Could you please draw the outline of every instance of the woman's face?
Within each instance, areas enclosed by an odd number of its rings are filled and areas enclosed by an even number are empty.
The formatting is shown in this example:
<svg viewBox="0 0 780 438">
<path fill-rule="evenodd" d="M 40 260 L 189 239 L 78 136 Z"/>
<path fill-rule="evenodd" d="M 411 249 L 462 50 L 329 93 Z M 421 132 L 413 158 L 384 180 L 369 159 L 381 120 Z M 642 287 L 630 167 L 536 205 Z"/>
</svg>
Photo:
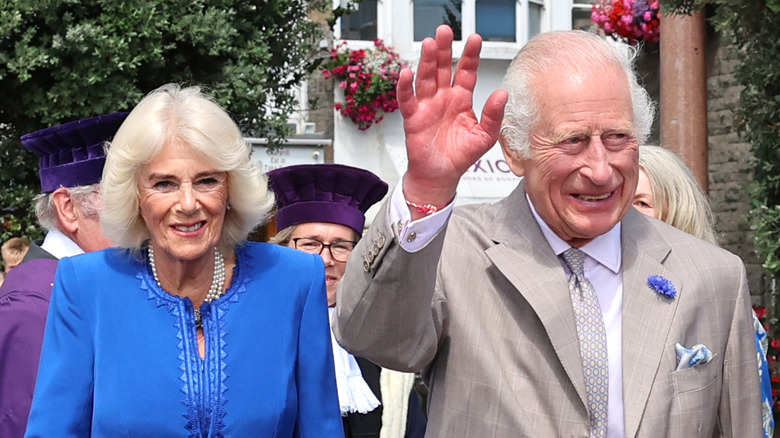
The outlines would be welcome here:
<svg viewBox="0 0 780 438">
<path fill-rule="evenodd" d="M 157 258 L 167 257 L 176 261 L 194 261 L 211 254 L 211 250 L 219 241 L 224 221 L 228 198 L 228 177 L 226 172 L 216 170 L 206 156 L 180 141 L 174 141 L 165 145 L 160 153 L 140 169 L 139 186 L 140 212 L 150 233 Z"/>
<path fill-rule="evenodd" d="M 354 241 L 355 237 L 355 232 L 350 228 L 341 224 L 329 223 L 313 222 L 296 225 L 288 244 L 289 247 L 296 248 L 293 239 L 300 238 L 308 238 L 317 240 L 324 244 L 332 244 L 337 241 L 350 242 Z M 333 307 L 336 303 L 336 294 L 339 283 L 345 272 L 346 262 L 336 261 L 332 256 L 331 251 L 324 247 L 320 253 L 325 265 L 325 270 L 328 306 Z"/>
<path fill-rule="evenodd" d="M 656 218 L 654 206 L 654 199 L 651 185 L 648 177 L 645 171 L 640 167 L 637 188 L 633 200 L 633 206 L 640 212 L 648 216 Z"/>
</svg>

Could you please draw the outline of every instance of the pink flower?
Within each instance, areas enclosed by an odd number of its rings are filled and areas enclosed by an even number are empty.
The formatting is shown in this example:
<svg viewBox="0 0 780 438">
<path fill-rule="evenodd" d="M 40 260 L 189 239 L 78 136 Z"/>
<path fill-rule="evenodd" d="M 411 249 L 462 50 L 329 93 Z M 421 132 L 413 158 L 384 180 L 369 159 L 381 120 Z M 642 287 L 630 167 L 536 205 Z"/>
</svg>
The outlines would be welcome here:
<svg viewBox="0 0 780 438">
<path fill-rule="evenodd" d="M 632 44 L 642 40 L 654 42 L 658 41 L 660 21 L 660 5 L 658 0 L 649 1 L 643 0 L 598 0 L 592 5 L 591 19 L 606 35 L 610 35 L 616 39 L 622 39 Z"/>
<path fill-rule="evenodd" d="M 339 87 L 344 91 L 345 103 L 335 103 L 334 109 L 340 112 L 343 116 L 348 117 L 362 130 L 368 129 L 372 124 L 380 122 L 384 117 L 377 112 L 391 112 L 396 110 L 398 106 L 395 90 L 400 72 L 404 65 L 397 54 L 377 38 L 374 42 L 375 49 L 349 50 L 344 43 L 332 51 L 330 60 L 323 65 L 323 74 L 326 79 L 334 78 L 340 80 Z"/>
</svg>

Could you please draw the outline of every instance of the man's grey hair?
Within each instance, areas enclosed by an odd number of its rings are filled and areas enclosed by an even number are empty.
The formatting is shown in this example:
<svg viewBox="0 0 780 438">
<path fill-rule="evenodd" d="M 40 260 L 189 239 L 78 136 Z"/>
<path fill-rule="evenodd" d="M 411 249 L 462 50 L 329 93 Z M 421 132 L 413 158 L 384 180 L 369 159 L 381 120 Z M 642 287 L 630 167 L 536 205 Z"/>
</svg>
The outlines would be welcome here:
<svg viewBox="0 0 780 438">
<path fill-rule="evenodd" d="M 503 88 L 507 90 L 509 96 L 501 129 L 501 133 L 510 148 L 520 153 L 526 158 L 530 158 L 531 134 L 539 121 L 539 97 L 535 94 L 534 83 L 548 72 L 563 69 L 577 71 L 582 64 L 602 66 L 606 69 L 617 67 L 623 70 L 627 78 L 633 109 L 635 134 L 639 144 L 644 143 L 651 132 L 655 109 L 654 104 L 648 93 L 639 83 L 633 64 L 638 54 L 638 49 L 630 45 L 610 40 L 588 32 L 576 31 L 547 32 L 536 36 L 521 49 L 509 66 L 504 78 Z"/>
<path fill-rule="evenodd" d="M 87 217 L 98 217 L 99 213 L 100 201 L 99 184 L 92 184 L 94 185 L 81 186 L 66 188 L 75 206 Z M 43 193 L 38 195 L 34 198 L 35 208 L 35 212 L 40 226 L 47 230 L 55 229 L 59 229 L 59 221 L 56 208 L 53 202 L 53 193 Z"/>
</svg>

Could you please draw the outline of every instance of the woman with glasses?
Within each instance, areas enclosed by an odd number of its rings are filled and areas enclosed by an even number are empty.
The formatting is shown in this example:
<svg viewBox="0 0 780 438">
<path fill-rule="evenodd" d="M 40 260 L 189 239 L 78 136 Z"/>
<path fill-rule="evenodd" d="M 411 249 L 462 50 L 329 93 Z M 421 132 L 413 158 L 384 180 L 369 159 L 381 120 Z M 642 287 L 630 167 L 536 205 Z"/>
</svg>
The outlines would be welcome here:
<svg viewBox="0 0 780 438">
<path fill-rule="evenodd" d="M 277 203 L 276 224 L 278 232 L 271 240 L 276 243 L 321 256 L 325 266 L 327 300 L 331 317 L 335 307 L 338 285 L 344 273 L 347 260 L 362 234 L 367 210 L 385 196 L 388 185 L 370 171 L 342 165 L 323 164 L 293 166 L 277 169 L 268 173 L 269 185 L 276 193 Z M 350 355 L 333 340 L 336 380 L 342 416 L 346 437 L 379 437 L 381 431 L 383 437 L 398 438 L 422 436 L 425 422 L 416 393 L 412 392 L 413 374 L 395 372 L 381 368 L 365 359 Z"/>
</svg>

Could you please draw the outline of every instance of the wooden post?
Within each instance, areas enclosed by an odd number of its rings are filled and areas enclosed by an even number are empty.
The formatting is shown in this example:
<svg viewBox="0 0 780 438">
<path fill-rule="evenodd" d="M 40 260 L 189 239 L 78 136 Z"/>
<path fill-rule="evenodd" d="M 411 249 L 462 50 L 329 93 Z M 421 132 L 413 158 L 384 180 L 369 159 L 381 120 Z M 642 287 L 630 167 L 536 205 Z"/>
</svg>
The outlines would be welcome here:
<svg viewBox="0 0 780 438">
<path fill-rule="evenodd" d="M 702 13 L 698 12 L 690 16 L 676 15 L 663 15 L 661 22 L 660 47 L 660 118 L 661 144 L 679 155 L 691 169 L 706 193 L 708 189 L 708 140 L 707 117 L 706 58 L 706 42 L 704 18 Z"/>
</svg>

